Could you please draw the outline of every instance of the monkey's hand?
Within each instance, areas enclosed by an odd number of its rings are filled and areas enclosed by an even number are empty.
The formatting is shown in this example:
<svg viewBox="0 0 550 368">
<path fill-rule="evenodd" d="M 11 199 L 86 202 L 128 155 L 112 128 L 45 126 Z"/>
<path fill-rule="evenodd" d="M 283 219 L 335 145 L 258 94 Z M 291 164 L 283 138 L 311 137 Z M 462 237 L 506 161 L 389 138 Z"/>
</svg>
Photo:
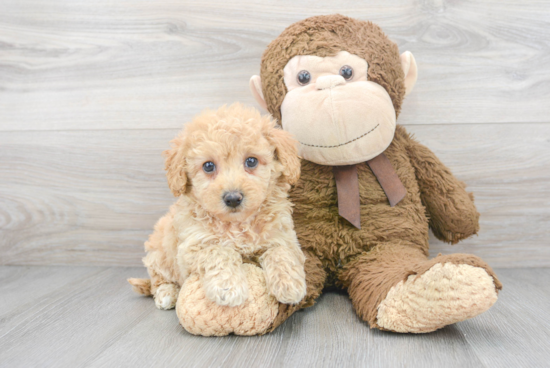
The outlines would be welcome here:
<svg viewBox="0 0 550 368">
<path fill-rule="evenodd" d="M 461 240 L 478 233 L 479 227 L 479 215 L 473 201 L 473 195 L 465 190 L 465 184 L 457 179 L 451 172 L 437 157 L 433 152 L 407 135 L 401 127 L 396 133 L 406 135 L 409 142 L 407 149 L 409 156 L 414 167 L 417 180 L 420 188 L 422 201 L 429 214 L 429 223 L 435 236 L 442 241 L 454 244 Z"/>
</svg>

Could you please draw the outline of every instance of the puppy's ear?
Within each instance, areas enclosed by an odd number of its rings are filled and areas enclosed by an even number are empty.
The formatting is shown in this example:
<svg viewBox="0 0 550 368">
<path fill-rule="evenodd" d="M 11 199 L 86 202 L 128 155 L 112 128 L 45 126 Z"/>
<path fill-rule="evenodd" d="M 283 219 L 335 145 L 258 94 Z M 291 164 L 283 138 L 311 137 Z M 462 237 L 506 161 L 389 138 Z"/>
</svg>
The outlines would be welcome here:
<svg viewBox="0 0 550 368">
<path fill-rule="evenodd" d="M 185 187 L 187 182 L 187 176 L 185 171 L 184 140 L 180 135 L 170 142 L 172 147 L 162 153 L 165 158 L 165 169 L 169 187 L 175 197 L 182 195 L 185 191 Z"/>
<path fill-rule="evenodd" d="M 300 176 L 300 171 L 301 163 L 298 155 L 297 142 L 291 135 L 291 134 L 279 128 L 274 127 L 269 130 L 269 135 L 268 139 L 271 144 L 275 146 L 276 159 L 283 165 L 282 174 L 290 185 L 295 184 L 298 180 Z"/>
</svg>

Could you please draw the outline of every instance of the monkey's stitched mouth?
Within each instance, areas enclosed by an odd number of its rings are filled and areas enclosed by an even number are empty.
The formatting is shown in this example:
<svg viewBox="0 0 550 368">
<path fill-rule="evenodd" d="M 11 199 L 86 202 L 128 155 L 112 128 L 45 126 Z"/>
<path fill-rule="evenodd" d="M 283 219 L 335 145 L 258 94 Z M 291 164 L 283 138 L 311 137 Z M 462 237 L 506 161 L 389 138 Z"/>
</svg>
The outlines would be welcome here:
<svg viewBox="0 0 550 368">
<path fill-rule="evenodd" d="M 366 136 L 379 127 L 380 124 L 377 124 L 376 126 L 369 131 L 353 139 L 341 144 L 328 146 L 318 145 L 314 145 L 301 142 L 298 142 L 301 144 L 305 146 L 313 147 L 318 148 L 335 148 L 343 146 L 349 144 L 362 138 Z"/>
</svg>

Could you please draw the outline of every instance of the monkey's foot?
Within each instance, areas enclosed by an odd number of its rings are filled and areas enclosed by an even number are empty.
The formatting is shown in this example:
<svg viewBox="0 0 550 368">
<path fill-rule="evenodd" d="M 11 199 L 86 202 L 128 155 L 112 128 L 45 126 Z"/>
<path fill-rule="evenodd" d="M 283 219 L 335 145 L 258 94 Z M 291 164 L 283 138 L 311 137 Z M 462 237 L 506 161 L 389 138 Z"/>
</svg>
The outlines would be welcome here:
<svg viewBox="0 0 550 368">
<path fill-rule="evenodd" d="M 462 264 L 438 263 L 421 275 L 410 275 L 406 281 L 402 281 L 390 289 L 386 297 L 378 307 L 377 323 L 382 329 L 404 333 L 423 333 L 430 332 L 451 324 L 471 318 L 489 309 L 497 301 L 497 293 L 493 278 L 482 268 Z"/>
<path fill-rule="evenodd" d="M 239 335 L 259 335 L 267 332 L 272 325 L 278 313 L 279 305 L 274 296 L 270 295 L 267 289 L 263 270 L 251 264 L 244 264 L 249 291 L 247 300 L 241 305 L 233 307 L 219 305 L 207 298 L 200 279 L 196 274 L 189 276 L 182 287 L 176 306 L 176 311 L 181 324 L 187 331 L 195 335 L 212 336 L 223 336 L 232 333 Z"/>
</svg>

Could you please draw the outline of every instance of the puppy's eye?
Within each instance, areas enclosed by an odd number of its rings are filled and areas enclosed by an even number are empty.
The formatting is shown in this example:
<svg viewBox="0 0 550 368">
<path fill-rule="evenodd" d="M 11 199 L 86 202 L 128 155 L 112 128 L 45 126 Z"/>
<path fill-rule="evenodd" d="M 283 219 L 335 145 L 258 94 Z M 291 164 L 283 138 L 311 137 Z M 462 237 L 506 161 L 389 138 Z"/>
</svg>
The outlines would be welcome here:
<svg viewBox="0 0 550 368">
<path fill-rule="evenodd" d="M 248 168 L 252 169 L 256 167 L 257 167 L 258 163 L 258 159 L 254 157 L 250 157 L 245 160 L 245 166 Z"/>
<path fill-rule="evenodd" d="M 214 172 L 215 168 L 215 164 L 212 162 L 210 161 L 203 164 L 203 171 L 207 173 L 211 173 Z"/>
<path fill-rule="evenodd" d="M 346 80 L 351 80 L 353 77 L 353 69 L 349 66 L 346 65 L 341 68 L 339 74 Z"/>
<path fill-rule="evenodd" d="M 308 71 L 304 70 L 303 70 L 299 72 L 297 76 L 297 80 L 300 85 L 308 85 L 311 80 L 311 75 Z"/>
</svg>

